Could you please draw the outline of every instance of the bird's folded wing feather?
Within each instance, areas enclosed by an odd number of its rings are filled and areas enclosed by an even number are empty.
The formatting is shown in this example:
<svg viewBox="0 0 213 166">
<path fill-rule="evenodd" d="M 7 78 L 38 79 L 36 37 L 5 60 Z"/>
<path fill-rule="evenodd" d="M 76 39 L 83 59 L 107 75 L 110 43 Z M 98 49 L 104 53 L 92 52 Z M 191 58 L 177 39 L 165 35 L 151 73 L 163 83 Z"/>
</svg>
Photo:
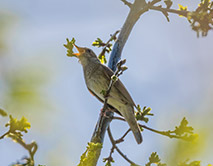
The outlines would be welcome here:
<svg viewBox="0 0 213 166">
<path fill-rule="evenodd" d="M 114 89 L 115 87 L 120 93 L 120 95 L 124 96 L 122 97 L 126 99 L 126 103 L 127 101 L 128 103 L 129 104 L 136 107 L 136 106 L 133 100 L 127 90 L 123 84 L 120 80 L 119 78 L 115 83 L 114 85 Z M 100 65 L 105 69 L 103 70 L 106 77 L 110 80 L 112 75 L 114 74 L 112 70 L 104 65 Z M 120 100 L 119 98 L 118 100 Z"/>
<path fill-rule="evenodd" d="M 88 88 L 89 92 L 94 96 L 101 102 L 103 103 L 105 102 L 92 91 L 92 90 Z M 121 114 L 117 109 L 112 106 L 108 104 L 109 107 L 111 111 L 115 112 L 120 115 L 123 116 Z"/>
</svg>

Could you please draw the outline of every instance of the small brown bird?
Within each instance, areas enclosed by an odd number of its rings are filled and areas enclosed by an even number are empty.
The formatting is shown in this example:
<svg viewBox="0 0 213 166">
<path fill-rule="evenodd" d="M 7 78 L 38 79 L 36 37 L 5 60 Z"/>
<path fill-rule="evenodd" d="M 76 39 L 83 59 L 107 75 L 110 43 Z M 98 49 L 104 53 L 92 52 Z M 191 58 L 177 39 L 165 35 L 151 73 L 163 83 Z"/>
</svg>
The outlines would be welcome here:
<svg viewBox="0 0 213 166">
<path fill-rule="evenodd" d="M 74 55 L 78 58 L 80 62 L 83 67 L 85 81 L 87 86 L 88 90 L 101 101 L 104 102 L 105 99 L 104 99 L 103 90 L 107 90 L 111 79 L 111 76 L 114 74 L 112 70 L 101 63 L 95 54 L 91 49 L 83 47 L 79 47 L 74 44 L 74 45 L 77 49 L 79 53 L 74 53 Z M 108 105 L 114 109 L 125 118 L 131 129 L 138 144 L 142 143 L 142 135 L 134 114 L 134 107 L 136 107 L 135 103 L 134 102 L 127 90 L 120 80 L 119 79 L 113 84 L 112 88 L 108 97 Z"/>
</svg>

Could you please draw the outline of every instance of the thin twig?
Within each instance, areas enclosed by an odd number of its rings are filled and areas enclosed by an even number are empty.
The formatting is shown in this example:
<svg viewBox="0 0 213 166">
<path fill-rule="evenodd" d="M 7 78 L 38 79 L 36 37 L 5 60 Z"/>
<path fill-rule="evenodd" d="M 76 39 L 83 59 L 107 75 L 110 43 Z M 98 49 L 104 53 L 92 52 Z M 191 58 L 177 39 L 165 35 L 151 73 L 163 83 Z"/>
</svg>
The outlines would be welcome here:
<svg viewBox="0 0 213 166">
<path fill-rule="evenodd" d="M 120 31 L 121 30 L 117 30 L 113 35 L 111 35 L 110 39 L 106 42 L 104 47 L 99 55 L 104 55 L 108 46 L 112 40 L 113 41 L 116 37 L 117 35 Z"/>
<path fill-rule="evenodd" d="M 159 131 L 151 128 L 145 125 L 143 125 L 139 124 L 139 126 L 146 129 L 151 131 L 162 135 L 167 136 L 170 138 L 174 138 L 186 140 L 182 137 L 177 135 L 172 135 L 167 133 L 167 131 Z"/>
<path fill-rule="evenodd" d="M 125 0 L 121 0 L 122 2 L 130 8 L 131 8 L 132 5 L 133 4 Z"/>
<path fill-rule="evenodd" d="M 166 12 L 178 14 L 183 16 L 187 17 L 187 13 L 188 15 L 189 11 L 182 10 L 178 10 L 166 8 L 164 8 L 160 6 L 151 6 L 150 4 L 149 9 L 154 10 L 161 11 L 162 12 Z"/>
<path fill-rule="evenodd" d="M 114 115 L 113 120 L 117 120 L 126 121 L 124 118 L 115 116 Z"/>
<path fill-rule="evenodd" d="M 0 137 L 0 139 L 2 139 L 11 132 L 9 131 L 7 132 Z"/>
<path fill-rule="evenodd" d="M 120 138 L 115 141 L 116 143 L 117 144 L 123 142 L 125 137 L 126 137 L 126 136 L 131 130 L 132 129 L 128 129 L 121 138 Z"/>
<path fill-rule="evenodd" d="M 112 135 L 110 128 L 110 125 L 107 130 L 108 132 L 109 137 L 112 144 L 112 145 L 121 156 L 128 162 L 132 165 L 137 165 L 132 161 L 127 157 L 127 156 L 123 154 L 121 150 L 116 146 L 116 143 Z"/>
<path fill-rule="evenodd" d="M 180 10 L 173 9 L 167 8 L 165 8 L 160 5 L 158 6 L 154 6 L 155 4 L 161 1 L 162 0 L 154 0 L 150 2 L 149 2 L 142 8 L 138 14 L 139 16 L 141 15 L 147 11 L 151 9 L 152 10 L 154 10 L 159 11 L 163 13 L 167 18 L 168 20 L 168 16 L 165 15 L 167 13 L 172 13 L 180 15 L 187 17 L 187 15 L 189 12 L 190 11 Z"/>
<path fill-rule="evenodd" d="M 155 129 L 148 127 L 149 126 L 139 124 L 139 126 L 143 128 L 151 131 L 162 135 L 166 136 L 170 138 L 174 138 L 186 140 L 184 137 L 176 135 L 172 135 L 167 132 L 169 131 L 159 131 Z M 120 117 L 113 117 L 113 119 L 117 120 L 126 121 L 124 118 Z"/>
<path fill-rule="evenodd" d="M 30 144 L 26 144 L 23 139 L 22 139 L 11 133 L 9 133 L 8 137 L 9 137 L 14 140 L 27 150 L 29 153 L 31 159 L 34 163 L 34 156 L 36 152 L 38 147 L 36 143 L 37 142 L 33 142 Z"/>
<path fill-rule="evenodd" d="M 0 139 L 2 139 L 6 136 L 10 137 L 13 141 L 14 140 L 24 148 L 27 150 L 30 156 L 31 162 L 32 162 L 31 165 L 34 166 L 34 156 L 38 148 L 38 144 L 37 146 L 36 142 L 32 142 L 31 144 L 26 144 L 24 140 L 16 135 L 14 132 L 13 134 L 10 130 L 4 134 L 0 137 Z"/>
</svg>

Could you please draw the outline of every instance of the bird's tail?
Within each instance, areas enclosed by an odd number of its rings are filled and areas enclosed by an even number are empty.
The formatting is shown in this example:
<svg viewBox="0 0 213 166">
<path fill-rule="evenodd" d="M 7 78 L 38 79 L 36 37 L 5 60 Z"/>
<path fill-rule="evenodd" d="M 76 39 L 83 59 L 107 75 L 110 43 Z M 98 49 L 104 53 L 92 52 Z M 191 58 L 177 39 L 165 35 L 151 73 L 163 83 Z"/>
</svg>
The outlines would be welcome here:
<svg viewBox="0 0 213 166">
<path fill-rule="evenodd" d="M 134 136 L 138 144 L 140 144 L 141 143 L 143 139 L 142 138 L 141 132 L 137 122 L 134 114 L 133 107 L 129 106 L 131 107 L 124 107 L 121 111 L 120 109 L 121 114 L 122 114 L 129 125 L 131 130 L 132 130 Z"/>
</svg>

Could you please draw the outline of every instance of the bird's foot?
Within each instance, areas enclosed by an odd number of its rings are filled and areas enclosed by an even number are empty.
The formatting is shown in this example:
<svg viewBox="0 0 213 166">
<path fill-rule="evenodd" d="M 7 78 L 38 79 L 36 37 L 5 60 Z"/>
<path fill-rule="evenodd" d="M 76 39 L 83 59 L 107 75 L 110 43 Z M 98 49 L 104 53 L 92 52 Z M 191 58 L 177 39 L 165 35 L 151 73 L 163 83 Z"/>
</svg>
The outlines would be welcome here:
<svg viewBox="0 0 213 166">
<path fill-rule="evenodd" d="M 103 109 L 103 107 L 100 111 L 100 115 L 105 117 L 106 118 L 111 118 L 111 111 L 107 110 L 109 109 Z"/>
</svg>

